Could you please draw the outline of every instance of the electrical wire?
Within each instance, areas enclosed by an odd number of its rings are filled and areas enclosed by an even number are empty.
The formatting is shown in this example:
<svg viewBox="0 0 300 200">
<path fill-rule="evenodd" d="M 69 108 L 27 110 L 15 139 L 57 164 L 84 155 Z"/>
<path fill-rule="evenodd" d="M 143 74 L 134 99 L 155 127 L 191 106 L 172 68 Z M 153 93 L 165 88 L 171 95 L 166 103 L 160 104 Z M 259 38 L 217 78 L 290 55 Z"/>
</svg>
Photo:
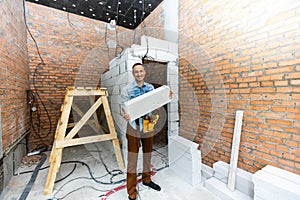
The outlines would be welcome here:
<svg viewBox="0 0 300 200">
<path fill-rule="evenodd" d="M 71 191 L 62 197 L 56 198 L 54 199 L 61 200 L 65 198 L 71 194 L 84 188 L 90 188 L 97 191 L 103 192 L 105 190 L 98 189 L 94 187 L 89 185 L 84 185 L 86 186 L 82 186 L 78 188 Z"/>
<path fill-rule="evenodd" d="M 26 200 L 29 193 L 36 179 L 39 172 L 39 170 L 46 160 L 47 157 L 46 154 L 42 153 L 41 155 L 42 155 L 41 159 L 39 163 L 36 167 L 30 179 L 22 193 L 20 198 L 18 199 L 21 200 Z"/>
</svg>

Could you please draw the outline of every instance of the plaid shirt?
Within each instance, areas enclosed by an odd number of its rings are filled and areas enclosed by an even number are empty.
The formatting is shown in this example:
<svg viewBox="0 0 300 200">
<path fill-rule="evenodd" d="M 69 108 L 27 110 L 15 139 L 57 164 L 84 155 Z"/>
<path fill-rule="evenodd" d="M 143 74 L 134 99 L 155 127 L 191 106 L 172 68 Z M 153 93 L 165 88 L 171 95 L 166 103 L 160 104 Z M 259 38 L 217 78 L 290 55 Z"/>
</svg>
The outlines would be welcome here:
<svg viewBox="0 0 300 200">
<path fill-rule="evenodd" d="M 153 85 L 144 82 L 143 86 L 141 87 L 139 87 L 135 81 L 131 83 L 130 83 L 123 88 L 121 95 L 122 100 L 122 104 L 123 104 L 128 101 L 139 96 L 151 91 L 154 89 Z M 143 128 L 142 118 L 139 118 L 140 132 Z M 130 124 L 134 129 L 136 129 L 136 125 L 135 121 L 131 121 Z"/>
</svg>

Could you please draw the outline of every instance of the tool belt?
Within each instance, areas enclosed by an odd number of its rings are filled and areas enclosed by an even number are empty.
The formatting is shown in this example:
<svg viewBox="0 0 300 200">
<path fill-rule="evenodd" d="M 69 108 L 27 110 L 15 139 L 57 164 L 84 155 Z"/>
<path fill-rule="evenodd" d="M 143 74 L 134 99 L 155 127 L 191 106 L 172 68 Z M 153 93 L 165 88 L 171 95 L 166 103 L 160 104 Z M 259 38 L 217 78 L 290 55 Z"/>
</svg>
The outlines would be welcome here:
<svg viewBox="0 0 300 200">
<path fill-rule="evenodd" d="M 143 132 L 145 133 L 152 132 L 154 129 L 155 125 L 157 122 L 159 118 L 159 115 L 149 115 L 151 116 L 146 115 L 148 116 L 143 116 Z"/>
</svg>

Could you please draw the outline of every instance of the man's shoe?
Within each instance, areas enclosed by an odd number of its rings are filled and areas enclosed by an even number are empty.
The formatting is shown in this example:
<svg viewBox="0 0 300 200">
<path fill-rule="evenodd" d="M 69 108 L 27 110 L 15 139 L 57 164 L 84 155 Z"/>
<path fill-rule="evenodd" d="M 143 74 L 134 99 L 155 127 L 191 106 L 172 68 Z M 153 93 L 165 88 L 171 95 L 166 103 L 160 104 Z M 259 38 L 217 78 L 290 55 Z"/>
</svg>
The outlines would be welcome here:
<svg viewBox="0 0 300 200">
<path fill-rule="evenodd" d="M 136 200 L 136 198 L 132 198 L 128 197 L 129 199 L 130 200 Z"/>
<path fill-rule="evenodd" d="M 149 182 L 151 183 L 147 183 L 143 182 L 143 185 L 147 186 L 157 191 L 160 191 L 161 189 L 161 187 L 155 183 L 151 181 Z"/>
</svg>

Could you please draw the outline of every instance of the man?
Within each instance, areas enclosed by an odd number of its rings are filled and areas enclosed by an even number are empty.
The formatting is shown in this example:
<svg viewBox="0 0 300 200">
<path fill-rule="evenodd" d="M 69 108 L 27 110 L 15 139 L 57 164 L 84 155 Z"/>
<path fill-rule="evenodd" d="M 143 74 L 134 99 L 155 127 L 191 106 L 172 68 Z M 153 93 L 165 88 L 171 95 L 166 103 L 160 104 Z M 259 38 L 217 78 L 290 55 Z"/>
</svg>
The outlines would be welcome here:
<svg viewBox="0 0 300 200">
<path fill-rule="evenodd" d="M 147 133 L 143 133 L 143 117 L 139 118 L 133 121 L 130 120 L 130 115 L 124 112 L 122 108 L 122 115 L 124 119 L 128 122 L 126 136 L 128 144 L 128 153 L 127 176 L 127 192 L 129 196 L 129 200 L 136 200 L 137 196 L 137 180 L 136 173 L 138 154 L 139 148 L 142 143 L 143 157 L 143 162 L 142 183 L 147 186 L 155 190 L 159 191 L 161 190 L 160 186 L 154 183 L 151 179 L 151 158 L 153 142 L 154 137 L 153 132 Z M 141 63 L 135 63 L 132 68 L 132 73 L 135 79 L 136 80 L 124 87 L 121 95 L 122 99 L 122 103 L 151 91 L 154 89 L 153 85 L 143 82 L 146 74 L 144 67 Z"/>
</svg>

